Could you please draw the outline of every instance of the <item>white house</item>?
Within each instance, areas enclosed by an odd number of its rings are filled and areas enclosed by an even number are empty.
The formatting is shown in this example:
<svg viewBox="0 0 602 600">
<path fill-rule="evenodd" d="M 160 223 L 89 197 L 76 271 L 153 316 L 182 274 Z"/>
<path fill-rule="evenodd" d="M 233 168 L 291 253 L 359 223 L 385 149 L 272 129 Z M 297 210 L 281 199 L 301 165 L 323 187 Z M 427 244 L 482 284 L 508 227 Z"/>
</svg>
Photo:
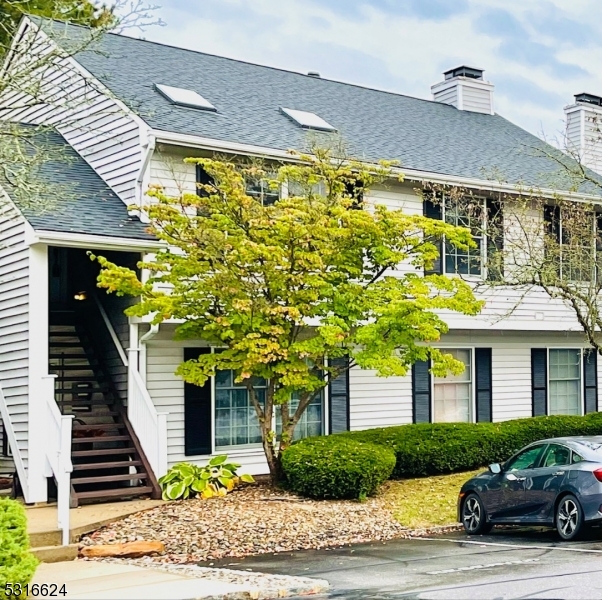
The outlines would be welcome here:
<svg viewBox="0 0 602 600">
<path fill-rule="evenodd" d="M 461 67 L 447 72 L 426 100 L 257 65 L 108 33 L 85 51 L 57 65 L 57 71 L 72 84 L 69 89 L 87 89 L 86 102 L 65 112 L 56 106 L 40 106 L 15 116 L 8 100 L 3 114 L 26 123 L 52 123 L 58 132 L 45 134 L 47 143 L 66 148 L 71 160 L 45 164 L 40 177 L 74 186 L 73 198 L 40 215 L 17 205 L 7 188 L 0 226 L 0 410 L 4 441 L 0 469 L 17 469 L 26 502 L 42 502 L 48 499 L 48 480 L 56 480 L 61 491 L 71 486 L 72 501 L 157 493 L 157 478 L 178 461 L 204 462 L 211 454 L 226 453 L 252 474 L 267 472 L 254 415 L 245 392 L 226 371 L 202 388 L 186 384 L 173 373 L 180 362 L 207 347 L 203 341 L 174 342 L 174 323 L 151 328 L 148 321 L 124 317 L 125 300 L 94 291 L 95 268 L 85 251 L 103 251 L 122 264 L 131 264 L 158 245 L 127 207 L 142 203 L 149 183 L 162 184 L 168 191 L 193 190 L 204 172 L 181 160 L 187 156 L 256 156 L 275 161 L 290 160 L 287 149 L 305 147 L 308 134 L 327 138 L 335 130 L 348 141 L 354 155 L 371 162 L 383 158 L 400 160 L 406 181 L 373 190 L 364 200 L 414 212 L 433 211 L 414 191 L 426 182 L 459 184 L 487 198 L 500 191 L 512 193 L 519 182 L 544 187 L 558 166 L 532 149 L 551 147 L 494 112 L 494 86 L 483 79 L 483 70 Z M 441 379 L 430 377 L 428 365 L 418 364 L 407 377 L 376 378 L 373 372 L 354 369 L 334 384 L 310 408 L 299 428 L 305 434 L 316 434 L 429 421 L 496 421 L 546 414 L 579 414 L 598 410 L 598 383 L 602 375 L 570 310 L 539 292 L 529 293 L 508 317 L 499 319 L 518 299 L 515 291 L 500 289 L 486 294 L 487 305 L 479 317 L 449 316 L 450 332 L 439 344 L 467 365 L 463 375 Z M 588 114 L 602 112 L 599 98 L 582 94 L 567 110 L 571 138 L 595 169 L 597 155 L 587 143 Z M 482 278 L 487 240 L 469 258 L 444 251 L 438 269 Z M 81 35 L 81 28 L 25 20 L 16 39 L 36 35 L 53 45 L 57 26 L 69 36 Z M 256 186 L 250 191 L 260 197 L 271 192 Z M 533 214 L 534 221 L 543 223 L 544 214 Z M 440 211 L 430 216 L 451 219 Z M 505 184 L 491 177 L 500 173 Z"/>
</svg>

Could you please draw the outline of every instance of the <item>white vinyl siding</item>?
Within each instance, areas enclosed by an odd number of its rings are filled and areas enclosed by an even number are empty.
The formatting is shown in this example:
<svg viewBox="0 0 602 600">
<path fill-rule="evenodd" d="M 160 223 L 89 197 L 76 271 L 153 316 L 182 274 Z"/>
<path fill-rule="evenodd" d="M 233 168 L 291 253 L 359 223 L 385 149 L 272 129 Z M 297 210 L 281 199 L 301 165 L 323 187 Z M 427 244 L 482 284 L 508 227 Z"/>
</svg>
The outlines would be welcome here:
<svg viewBox="0 0 602 600">
<path fill-rule="evenodd" d="M 1 105 L 18 106 L 28 102 L 31 106 L 25 110 L 3 111 L 3 118 L 13 118 L 26 123 L 54 125 L 74 148 L 108 184 L 127 205 L 135 200 L 136 182 L 142 163 L 141 121 L 106 92 L 101 84 L 78 69 L 71 58 L 57 58 L 54 69 L 49 65 L 44 68 L 44 81 L 48 94 L 52 94 L 52 102 L 48 104 L 33 103 L 24 96 L 15 94 L 3 99 Z M 37 33 L 46 45 L 50 42 L 44 33 Z M 30 31 L 25 33 L 23 44 L 27 42 Z M 39 50 L 43 50 L 43 45 L 38 45 Z"/>
<path fill-rule="evenodd" d="M 25 224 L 21 216 L 6 202 L 0 210 L 0 384 L 4 394 L 18 446 L 26 468 L 27 466 L 28 438 L 28 398 L 29 354 L 28 350 L 29 336 L 29 249 L 25 242 Z M 0 456 L 0 471 L 11 470 L 13 464 L 11 459 Z"/>
</svg>

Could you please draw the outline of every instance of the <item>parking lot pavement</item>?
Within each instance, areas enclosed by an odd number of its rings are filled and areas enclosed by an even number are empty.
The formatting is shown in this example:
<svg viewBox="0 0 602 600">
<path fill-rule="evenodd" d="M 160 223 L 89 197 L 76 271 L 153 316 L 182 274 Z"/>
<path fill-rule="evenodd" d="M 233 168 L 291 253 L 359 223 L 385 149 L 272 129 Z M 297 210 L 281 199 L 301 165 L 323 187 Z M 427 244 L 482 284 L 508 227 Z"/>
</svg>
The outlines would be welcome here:
<svg viewBox="0 0 602 600">
<path fill-rule="evenodd" d="M 405 598 L 448 600 L 469 598 L 498 599 L 602 599 L 602 529 L 593 529 L 583 541 L 568 543 L 560 542 L 552 530 L 522 528 L 497 530 L 486 536 L 468 537 L 461 533 L 431 538 L 397 540 L 329 550 L 294 552 L 240 559 L 228 559 L 210 564 L 230 568 L 323 578 L 330 582 L 332 590 L 327 598 L 382 600 Z"/>
</svg>

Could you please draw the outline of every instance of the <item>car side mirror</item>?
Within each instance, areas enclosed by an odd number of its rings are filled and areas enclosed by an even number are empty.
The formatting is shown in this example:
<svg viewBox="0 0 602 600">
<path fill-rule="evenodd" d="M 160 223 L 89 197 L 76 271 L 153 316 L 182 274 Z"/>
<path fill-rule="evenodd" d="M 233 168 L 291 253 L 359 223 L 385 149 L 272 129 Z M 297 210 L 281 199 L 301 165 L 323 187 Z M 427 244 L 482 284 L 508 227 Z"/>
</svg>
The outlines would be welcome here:
<svg viewBox="0 0 602 600">
<path fill-rule="evenodd" d="M 502 468 L 500 464 L 498 463 L 494 463 L 489 465 L 489 471 L 494 474 L 499 474 L 502 472 Z"/>
</svg>

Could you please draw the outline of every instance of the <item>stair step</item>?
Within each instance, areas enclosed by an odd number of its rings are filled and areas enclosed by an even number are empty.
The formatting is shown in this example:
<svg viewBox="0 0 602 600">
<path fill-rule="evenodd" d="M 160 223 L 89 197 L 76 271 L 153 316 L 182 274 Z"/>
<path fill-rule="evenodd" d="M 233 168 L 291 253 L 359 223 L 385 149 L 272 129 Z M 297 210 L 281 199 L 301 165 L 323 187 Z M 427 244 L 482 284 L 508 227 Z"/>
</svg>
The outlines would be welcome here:
<svg viewBox="0 0 602 600">
<path fill-rule="evenodd" d="M 96 382 L 96 378 L 93 374 L 92 376 L 82 375 L 77 376 L 73 376 L 57 377 L 57 381 L 70 382 Z"/>
<path fill-rule="evenodd" d="M 52 348 L 61 348 L 61 347 L 73 349 L 80 349 L 82 345 L 76 342 L 60 342 L 50 341 L 49 343 L 49 347 Z"/>
<path fill-rule="evenodd" d="M 72 457 L 79 457 L 102 456 L 108 456 L 120 454 L 124 454 L 137 455 L 135 448 L 131 447 L 126 448 L 119 448 L 88 450 L 76 450 L 72 451 Z"/>
<path fill-rule="evenodd" d="M 61 353 L 49 354 L 49 358 L 52 359 L 88 359 L 87 355 L 86 354 L 82 352 L 81 354 L 75 354 Z"/>
<path fill-rule="evenodd" d="M 79 337 L 78 333 L 74 330 L 72 331 L 50 331 L 49 334 L 52 337 L 74 337 L 79 338 Z"/>
<path fill-rule="evenodd" d="M 66 395 L 91 394 L 103 394 L 109 391 L 106 389 L 88 389 L 66 388 L 55 388 L 55 394 Z M 114 400 L 91 400 L 83 398 L 79 400 L 74 399 L 72 400 L 63 399 L 65 400 L 57 400 L 58 403 L 63 402 L 71 404 L 77 403 L 80 404 L 90 403 L 97 404 L 103 404 L 105 403 L 110 404 L 114 403 Z"/>
<path fill-rule="evenodd" d="M 66 364 L 64 365 L 51 365 L 48 367 L 52 370 L 69 371 L 69 370 L 74 371 L 82 370 L 93 371 L 93 365 L 74 365 Z"/>
<path fill-rule="evenodd" d="M 89 463 L 79 464 L 73 465 L 74 471 L 81 471 L 97 469 L 101 469 L 118 468 L 134 466 L 142 466 L 142 462 L 138 460 L 123 460 L 121 461 L 117 461 L 98 463 Z"/>
<path fill-rule="evenodd" d="M 114 436 L 104 436 L 81 438 L 76 438 L 72 439 L 72 444 L 95 442 L 103 442 L 126 441 L 131 440 L 131 438 L 129 435 L 116 435 Z"/>
<path fill-rule="evenodd" d="M 74 424 L 72 427 L 74 431 L 81 430 L 100 430 L 121 429 L 125 429 L 125 424 L 121 423 L 108 423 L 104 424 Z"/>
<path fill-rule="evenodd" d="M 145 473 L 136 473 L 133 474 L 102 476 L 83 477 L 79 478 L 75 477 L 70 480 L 73 486 L 81 484 L 113 482 L 123 481 L 146 480 L 150 477 Z"/>
<path fill-rule="evenodd" d="M 107 497 L 128 497 L 149 494 L 153 491 L 153 488 L 149 486 L 141 486 L 139 487 L 132 487 L 83 492 L 76 492 L 75 495 L 78 499 L 99 499 Z"/>
</svg>

